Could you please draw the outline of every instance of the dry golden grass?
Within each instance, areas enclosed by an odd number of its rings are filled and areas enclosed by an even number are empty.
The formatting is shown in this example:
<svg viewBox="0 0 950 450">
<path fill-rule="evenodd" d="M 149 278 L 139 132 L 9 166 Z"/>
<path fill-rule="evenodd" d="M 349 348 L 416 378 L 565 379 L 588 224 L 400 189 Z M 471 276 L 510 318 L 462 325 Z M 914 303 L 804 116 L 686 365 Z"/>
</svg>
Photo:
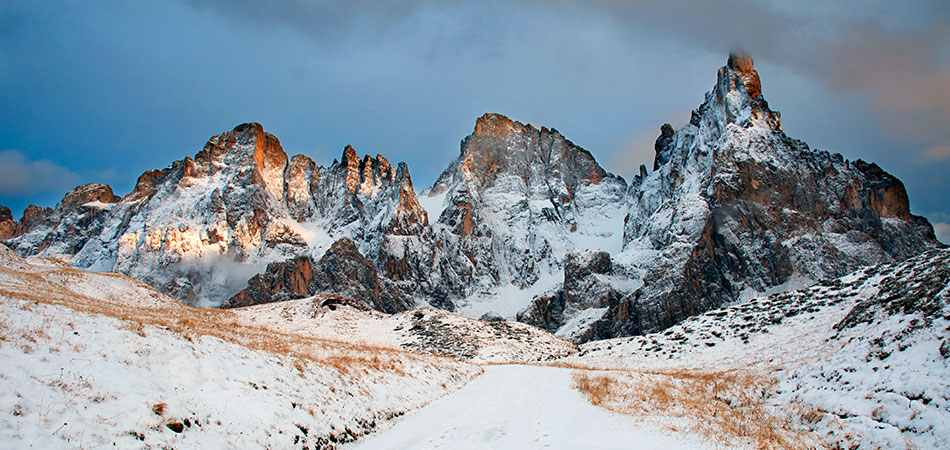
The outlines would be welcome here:
<svg viewBox="0 0 950 450">
<path fill-rule="evenodd" d="M 356 374 L 380 371 L 405 375 L 404 367 L 408 359 L 425 362 L 431 365 L 443 366 L 451 362 L 447 359 L 376 346 L 341 342 L 280 332 L 262 326 L 250 325 L 239 320 L 235 314 L 227 310 L 190 308 L 174 301 L 131 302 L 127 300 L 112 298 L 95 298 L 70 289 L 71 283 L 82 283 L 87 276 L 104 276 L 123 279 L 153 299 L 166 298 L 161 294 L 137 280 L 122 275 L 106 273 L 91 274 L 67 267 L 37 267 L 33 270 L 19 270 L 0 266 L 0 273 L 5 281 L 0 284 L 0 297 L 23 301 L 20 308 L 31 309 L 35 303 L 64 307 L 85 313 L 107 316 L 121 320 L 123 327 L 143 337 L 151 332 L 148 328 L 165 330 L 179 334 L 189 340 L 201 337 L 213 337 L 252 349 L 293 358 L 295 367 L 302 373 L 309 363 L 331 368 L 345 374 Z M 1 341 L 5 329 L 0 326 Z"/>
<path fill-rule="evenodd" d="M 745 442 L 758 449 L 806 449 L 814 447 L 807 435 L 796 430 L 792 423 L 772 414 L 765 402 L 771 383 L 751 373 L 736 370 L 724 371 L 681 370 L 662 371 L 618 371 L 594 373 L 587 371 L 577 371 L 573 374 L 574 386 L 592 403 L 620 413 L 642 417 L 662 417 L 675 419 L 680 423 L 685 423 L 688 430 L 717 440 L 722 443 Z M 667 424 L 674 432 L 678 426 Z"/>
</svg>

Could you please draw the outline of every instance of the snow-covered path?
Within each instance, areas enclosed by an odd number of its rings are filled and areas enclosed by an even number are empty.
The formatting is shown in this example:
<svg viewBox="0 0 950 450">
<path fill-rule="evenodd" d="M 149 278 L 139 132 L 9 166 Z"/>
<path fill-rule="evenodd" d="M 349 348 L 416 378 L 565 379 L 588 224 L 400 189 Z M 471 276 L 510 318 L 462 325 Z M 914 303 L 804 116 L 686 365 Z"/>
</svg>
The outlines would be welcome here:
<svg viewBox="0 0 950 450">
<path fill-rule="evenodd" d="M 712 448 L 708 443 L 682 435 L 675 435 L 645 427 L 632 419 L 589 404 L 572 386 L 571 370 L 547 367 L 507 365 L 486 367 L 484 374 L 459 391 L 436 402 L 409 416 L 389 430 L 356 446 L 360 450 L 385 449 L 671 449 L 683 450 Z"/>
</svg>

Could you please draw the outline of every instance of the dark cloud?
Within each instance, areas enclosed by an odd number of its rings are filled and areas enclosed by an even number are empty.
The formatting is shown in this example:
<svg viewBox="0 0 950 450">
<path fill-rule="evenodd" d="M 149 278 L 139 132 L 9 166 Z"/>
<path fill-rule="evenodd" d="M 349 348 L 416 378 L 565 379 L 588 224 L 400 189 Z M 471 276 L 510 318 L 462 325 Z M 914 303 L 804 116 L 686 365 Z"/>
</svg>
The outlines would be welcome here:
<svg viewBox="0 0 950 450">
<path fill-rule="evenodd" d="M 239 21 L 241 26 L 259 26 L 276 25 L 287 26 L 305 34 L 335 42 L 343 41 L 351 37 L 353 31 L 357 30 L 361 33 L 383 26 L 387 26 L 405 20 L 408 16 L 427 4 L 438 2 L 417 0 L 391 0 L 382 2 L 371 0 L 351 0 L 343 2 L 332 0 L 288 0 L 273 2 L 249 0 L 181 0 L 199 11 L 209 11 Z"/>
</svg>

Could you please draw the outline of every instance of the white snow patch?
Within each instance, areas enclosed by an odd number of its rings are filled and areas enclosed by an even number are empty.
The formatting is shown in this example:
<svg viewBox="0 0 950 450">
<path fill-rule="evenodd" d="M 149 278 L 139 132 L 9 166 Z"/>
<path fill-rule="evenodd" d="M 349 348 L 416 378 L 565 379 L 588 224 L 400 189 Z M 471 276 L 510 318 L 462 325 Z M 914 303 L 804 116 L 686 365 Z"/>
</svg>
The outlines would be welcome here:
<svg viewBox="0 0 950 450">
<path fill-rule="evenodd" d="M 601 308 L 588 308 L 576 314 L 561 327 L 556 331 L 555 335 L 569 340 L 573 340 L 580 333 L 587 330 L 590 325 L 602 318 L 609 308 L 603 307 Z"/>
<path fill-rule="evenodd" d="M 465 299 L 460 301 L 456 312 L 460 315 L 472 318 L 479 318 L 484 314 L 490 312 L 497 314 L 508 320 L 513 320 L 518 313 L 528 306 L 534 297 L 557 288 L 563 280 L 563 271 L 549 273 L 543 273 L 534 284 L 524 289 L 512 284 L 503 285 L 488 291 L 474 294 Z"/>
<path fill-rule="evenodd" d="M 434 195 L 417 194 L 417 199 L 420 205 L 426 210 L 429 224 L 433 224 L 437 222 L 445 206 L 445 201 L 448 191 L 447 191 Z"/>
</svg>

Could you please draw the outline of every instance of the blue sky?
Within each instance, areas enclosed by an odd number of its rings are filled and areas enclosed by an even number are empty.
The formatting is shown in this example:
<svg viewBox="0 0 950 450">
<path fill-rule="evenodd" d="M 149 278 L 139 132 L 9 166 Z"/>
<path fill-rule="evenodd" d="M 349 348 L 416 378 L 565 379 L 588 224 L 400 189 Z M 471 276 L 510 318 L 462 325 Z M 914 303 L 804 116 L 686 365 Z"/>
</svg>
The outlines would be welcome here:
<svg viewBox="0 0 950 450">
<path fill-rule="evenodd" d="M 875 162 L 906 183 L 913 212 L 929 217 L 945 242 L 950 236 L 950 57 L 950 5 L 941 1 L 803 1 L 741 0 L 549 1 L 288 1 L 276 3 L 242 0 L 37 2 L 0 0 L 0 201 L 18 216 L 29 202 L 52 207 L 68 189 L 85 182 L 108 182 L 120 196 L 129 191 L 140 173 L 198 152 L 209 137 L 243 122 L 256 121 L 278 137 L 289 154 L 302 153 L 328 165 L 351 143 L 358 151 L 408 163 L 417 189 L 427 187 L 459 152 L 459 140 L 471 132 L 476 118 L 486 112 L 499 112 L 526 123 L 554 128 L 592 152 L 606 169 L 629 179 L 640 164 L 652 165 L 652 145 L 664 121 L 680 128 L 711 86 L 731 47 L 744 47 L 754 55 L 769 105 L 781 112 L 786 133 L 815 147 Z"/>
</svg>

